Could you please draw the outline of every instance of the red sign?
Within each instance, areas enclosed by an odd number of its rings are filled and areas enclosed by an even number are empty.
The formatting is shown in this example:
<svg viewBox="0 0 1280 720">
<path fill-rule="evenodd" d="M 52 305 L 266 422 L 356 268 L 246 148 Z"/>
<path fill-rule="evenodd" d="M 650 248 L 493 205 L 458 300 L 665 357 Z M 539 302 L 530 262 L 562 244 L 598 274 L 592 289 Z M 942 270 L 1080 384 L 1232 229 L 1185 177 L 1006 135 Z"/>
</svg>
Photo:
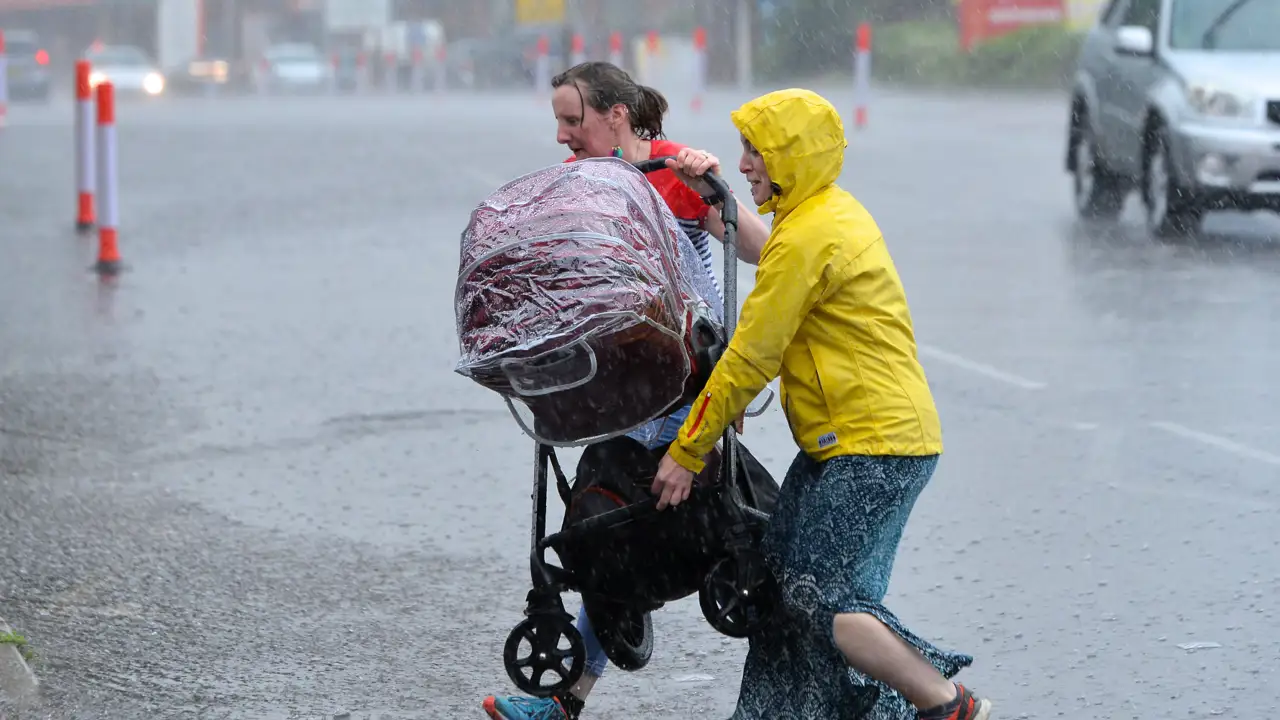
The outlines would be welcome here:
<svg viewBox="0 0 1280 720">
<path fill-rule="evenodd" d="M 980 42 L 1000 36 L 1027 26 L 1063 23 L 1066 18 L 1064 0 L 959 0 L 959 19 L 961 48 L 967 52 Z"/>
</svg>

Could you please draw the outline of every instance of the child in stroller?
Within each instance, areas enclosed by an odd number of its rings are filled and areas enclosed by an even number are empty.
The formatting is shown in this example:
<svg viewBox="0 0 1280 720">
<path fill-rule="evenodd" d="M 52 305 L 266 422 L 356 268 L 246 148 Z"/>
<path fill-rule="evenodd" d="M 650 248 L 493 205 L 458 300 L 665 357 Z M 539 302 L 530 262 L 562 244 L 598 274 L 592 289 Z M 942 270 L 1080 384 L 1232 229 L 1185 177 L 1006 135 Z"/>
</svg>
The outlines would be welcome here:
<svg viewBox="0 0 1280 720">
<path fill-rule="evenodd" d="M 731 429 L 703 472 L 690 503 L 658 514 L 647 488 L 670 438 L 640 436 L 648 421 L 687 404 L 700 389 L 733 327 L 736 206 L 720 178 L 708 178 L 724 203 L 726 283 L 723 311 L 707 300 L 718 294 L 683 231 L 642 173 L 624 161 L 604 157 L 546 169 L 508 183 L 478 207 L 464 235 L 457 303 L 459 335 L 463 351 L 459 372 L 502 394 L 521 427 L 537 441 L 532 578 L 525 619 L 509 636 L 503 659 L 515 685 L 535 697 L 562 696 L 584 672 L 584 641 L 564 610 L 559 593 L 577 590 L 604 654 L 622 670 L 637 670 L 647 664 L 652 647 L 651 610 L 698 592 L 707 621 L 724 634 L 743 638 L 768 617 L 772 578 L 754 550 L 779 488 L 766 470 L 738 445 Z M 566 510 L 561 532 L 546 536 L 546 493 L 551 469 Z M 562 471 L 553 446 L 586 444 L 572 486 Z M 544 559 L 546 547 L 556 550 L 562 569 Z M 664 157 L 637 164 L 663 168 Z"/>
</svg>

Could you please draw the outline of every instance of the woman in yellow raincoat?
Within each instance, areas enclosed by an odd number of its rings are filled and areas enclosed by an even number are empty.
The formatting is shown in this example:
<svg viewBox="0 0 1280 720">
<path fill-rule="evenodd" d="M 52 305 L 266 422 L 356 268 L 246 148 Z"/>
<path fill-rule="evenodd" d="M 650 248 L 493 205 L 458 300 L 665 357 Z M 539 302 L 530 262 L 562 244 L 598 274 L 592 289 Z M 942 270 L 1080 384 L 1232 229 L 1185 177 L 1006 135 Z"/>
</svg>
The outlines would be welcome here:
<svg viewBox="0 0 1280 720">
<path fill-rule="evenodd" d="M 917 352 L 906 295 L 881 232 L 864 206 L 837 185 L 847 144 L 839 114 L 829 102 L 810 91 L 794 89 L 768 93 L 731 114 L 745 147 L 740 165 L 761 213 L 774 212 L 772 230 L 761 254 L 754 288 L 745 301 L 737 330 L 661 464 L 652 487 L 661 508 L 684 501 L 707 452 L 768 382 L 780 375 L 782 407 L 800 451 L 786 475 L 763 547 L 778 577 L 784 597 L 782 617 L 752 639 L 734 720 L 863 718 L 879 720 L 988 720 L 992 703 L 948 680 L 973 662 L 970 656 L 938 649 L 909 631 L 882 603 L 904 527 L 916 499 L 932 475 L 942 450 L 940 421 Z M 698 151 L 683 151 L 671 164 L 690 185 L 707 195 L 697 178 L 718 164 Z"/>
</svg>

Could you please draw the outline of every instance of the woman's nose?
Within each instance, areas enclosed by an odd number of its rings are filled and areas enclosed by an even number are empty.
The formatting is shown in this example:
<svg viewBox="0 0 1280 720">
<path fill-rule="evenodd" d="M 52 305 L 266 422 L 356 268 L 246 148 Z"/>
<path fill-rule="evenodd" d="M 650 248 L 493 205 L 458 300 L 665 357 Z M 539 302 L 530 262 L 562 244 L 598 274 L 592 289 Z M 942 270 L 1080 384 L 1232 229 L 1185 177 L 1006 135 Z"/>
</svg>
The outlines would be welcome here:
<svg viewBox="0 0 1280 720">
<path fill-rule="evenodd" d="M 570 134 L 567 129 L 562 128 L 557 131 L 557 143 L 566 145 L 569 144 L 570 139 Z"/>
</svg>

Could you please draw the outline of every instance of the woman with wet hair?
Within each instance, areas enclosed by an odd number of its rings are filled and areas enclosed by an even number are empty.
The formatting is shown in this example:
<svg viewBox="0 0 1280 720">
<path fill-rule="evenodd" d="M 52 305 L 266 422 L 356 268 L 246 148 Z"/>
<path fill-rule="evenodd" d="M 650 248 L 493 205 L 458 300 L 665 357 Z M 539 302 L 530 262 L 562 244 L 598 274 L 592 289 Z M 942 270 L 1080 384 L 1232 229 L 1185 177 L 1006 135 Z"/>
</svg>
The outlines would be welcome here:
<svg viewBox="0 0 1280 720">
<path fill-rule="evenodd" d="M 658 90 L 637 83 L 623 69 L 606 62 L 585 62 L 554 77 L 552 103 L 558 127 L 556 140 L 574 153 L 565 161 L 614 156 L 633 163 L 657 157 L 676 156 L 665 167 L 646 176 L 666 203 L 698 253 L 703 267 L 719 291 L 709 239 L 712 235 L 723 243 L 725 231 L 720 212 L 692 188 L 702 186 L 701 181 L 678 168 L 691 167 L 693 155 L 710 157 L 705 153 L 666 139 L 662 123 L 670 105 Z M 609 663 L 583 608 L 579 609 L 577 626 L 587 651 L 585 674 L 566 695 L 558 697 L 488 696 L 482 704 L 494 720 L 577 720 L 589 693 Z M 670 445 L 691 409 L 687 405 L 668 416 L 654 420 L 628 435 L 652 451 Z M 770 231 L 760 217 L 740 213 L 737 240 L 741 260 L 755 265 Z"/>
<path fill-rule="evenodd" d="M 636 83 L 624 70 L 606 62 L 586 62 L 569 69 L 554 78 L 552 104 L 558 124 L 557 141 L 574 152 L 567 162 L 585 158 L 615 156 L 632 163 L 656 157 L 675 156 L 688 147 L 666 139 L 662 123 L 670 106 L 664 96 L 653 88 Z M 699 253 L 708 272 L 714 275 L 708 235 L 723 241 L 725 229 L 717 208 L 710 207 L 692 187 L 698 181 L 679 173 L 674 162 L 668 162 L 668 168 L 649 173 L 648 178 L 667 203 Z M 741 217 L 738 238 L 741 260 L 756 265 L 769 229 L 759 217 Z"/>
</svg>

